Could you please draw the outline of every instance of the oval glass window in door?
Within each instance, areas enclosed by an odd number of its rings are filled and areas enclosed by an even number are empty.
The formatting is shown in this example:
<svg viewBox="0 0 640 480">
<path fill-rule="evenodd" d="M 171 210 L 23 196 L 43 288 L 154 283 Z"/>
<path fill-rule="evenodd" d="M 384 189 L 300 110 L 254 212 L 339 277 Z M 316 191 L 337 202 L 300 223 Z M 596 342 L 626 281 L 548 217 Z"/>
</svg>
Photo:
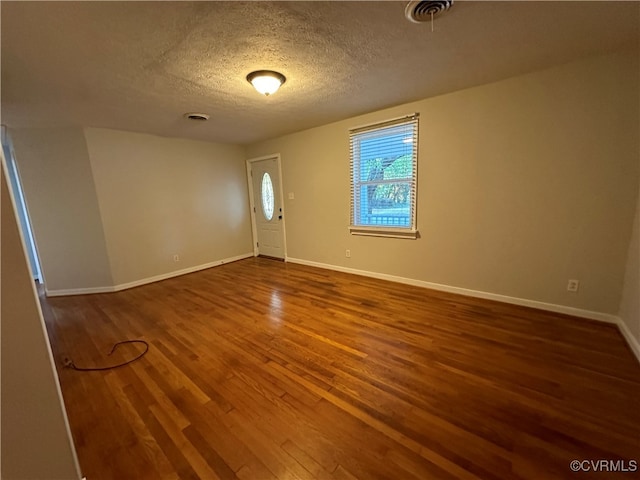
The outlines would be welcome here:
<svg viewBox="0 0 640 480">
<path fill-rule="evenodd" d="M 262 207 L 265 218 L 269 221 L 273 218 L 274 210 L 274 196 L 273 185 L 269 173 L 265 172 L 263 176 L 261 185 Z"/>
</svg>

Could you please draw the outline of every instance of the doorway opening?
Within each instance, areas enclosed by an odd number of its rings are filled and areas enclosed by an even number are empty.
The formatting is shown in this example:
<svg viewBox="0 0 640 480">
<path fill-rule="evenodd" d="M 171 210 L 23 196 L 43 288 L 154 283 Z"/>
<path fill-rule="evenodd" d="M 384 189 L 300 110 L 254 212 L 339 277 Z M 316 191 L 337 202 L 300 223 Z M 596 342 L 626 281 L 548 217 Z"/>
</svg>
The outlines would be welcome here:
<svg viewBox="0 0 640 480">
<path fill-rule="evenodd" d="M 2 128 L 1 138 L 2 148 L 6 163 L 9 186 L 13 194 L 15 201 L 19 226 L 25 243 L 30 270 L 34 279 L 41 284 L 44 283 L 31 225 L 27 209 L 14 152 L 10 137 L 4 124 Z"/>
</svg>

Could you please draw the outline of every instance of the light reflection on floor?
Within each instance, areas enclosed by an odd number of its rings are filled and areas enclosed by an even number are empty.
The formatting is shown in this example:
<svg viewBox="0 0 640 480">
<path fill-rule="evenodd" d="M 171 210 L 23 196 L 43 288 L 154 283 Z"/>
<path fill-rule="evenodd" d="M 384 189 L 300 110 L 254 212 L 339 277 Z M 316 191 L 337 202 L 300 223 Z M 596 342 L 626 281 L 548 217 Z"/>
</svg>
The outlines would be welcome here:
<svg viewBox="0 0 640 480">
<path fill-rule="evenodd" d="M 271 291 L 269 307 L 270 305 L 270 315 L 269 317 L 272 324 L 279 326 L 282 320 L 281 316 L 282 312 L 282 302 L 280 296 L 280 291 L 276 290 Z"/>
</svg>

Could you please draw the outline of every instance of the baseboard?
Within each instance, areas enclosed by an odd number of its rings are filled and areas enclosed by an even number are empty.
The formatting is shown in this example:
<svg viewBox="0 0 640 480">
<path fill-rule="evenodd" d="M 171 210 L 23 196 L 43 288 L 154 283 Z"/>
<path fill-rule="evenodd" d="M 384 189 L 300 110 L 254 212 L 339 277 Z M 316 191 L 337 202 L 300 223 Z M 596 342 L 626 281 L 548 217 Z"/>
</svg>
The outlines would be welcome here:
<svg viewBox="0 0 640 480">
<path fill-rule="evenodd" d="M 107 286 L 105 287 L 94 287 L 88 288 L 68 289 L 50 290 L 45 288 L 45 293 L 47 297 L 82 295 L 89 294 L 110 293 L 115 291 L 113 286 Z"/>
<path fill-rule="evenodd" d="M 104 293 L 110 293 L 124 290 L 156 282 L 202 270 L 248 258 L 253 257 L 253 252 L 244 254 L 215 261 L 175 271 L 122 284 L 111 286 L 74 289 L 52 290 L 45 290 L 47 297 L 78 295 Z"/>
<path fill-rule="evenodd" d="M 364 276 L 432 289 L 445 292 L 459 294 L 472 297 L 498 301 L 511 304 L 523 306 L 590 319 L 596 320 L 609 323 L 618 324 L 618 318 L 614 315 L 571 307 L 515 297 L 457 287 L 380 273 L 367 271 L 293 258 L 288 258 L 289 262 Z"/>
<path fill-rule="evenodd" d="M 628 327 L 620 317 L 617 317 L 617 324 L 623 336 L 627 342 L 632 351 L 635 355 L 640 363 L 640 343 L 632 334 Z"/>
<path fill-rule="evenodd" d="M 285 261 L 298 264 L 358 275 L 441 291 L 528 307 L 609 323 L 616 324 L 640 363 L 640 344 L 620 317 L 610 314 L 532 300 L 451 286 L 375 272 L 305 260 L 297 258 L 287 257 Z M 123 284 L 113 286 L 76 289 L 54 290 L 46 290 L 46 295 L 51 297 L 58 296 L 77 295 L 115 292 L 187 274 L 244 259 L 254 257 L 252 252 L 220 260 Z"/>
<path fill-rule="evenodd" d="M 183 275 L 233 262 L 248 258 L 253 257 L 254 253 L 247 253 L 241 255 L 211 262 L 193 267 L 189 267 L 184 269 L 139 280 L 122 284 L 116 285 L 113 287 L 113 291 L 119 291 L 144 285 Z"/>
<path fill-rule="evenodd" d="M 613 324 L 617 325 L 620 331 L 640 363 L 640 343 L 631 333 L 627 326 L 620 317 L 610 314 L 543 302 L 462 288 L 380 273 L 362 270 L 288 257 L 287 261 L 293 263 L 359 275 L 421 287 L 478 298 L 498 301 L 511 304 L 539 309 Z"/>
</svg>

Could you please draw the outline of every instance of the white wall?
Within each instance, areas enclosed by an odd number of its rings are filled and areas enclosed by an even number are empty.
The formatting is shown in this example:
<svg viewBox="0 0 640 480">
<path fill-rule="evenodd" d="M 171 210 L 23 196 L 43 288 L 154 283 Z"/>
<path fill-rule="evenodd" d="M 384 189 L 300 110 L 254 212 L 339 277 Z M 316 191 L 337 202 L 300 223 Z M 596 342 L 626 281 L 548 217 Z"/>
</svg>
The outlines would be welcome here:
<svg viewBox="0 0 640 480">
<path fill-rule="evenodd" d="M 3 165 L 0 175 L 1 200 L 1 257 L 2 263 L 0 284 L 1 306 L 1 379 L 0 394 L 1 416 L 1 478 L 5 480 L 30 479 L 70 480 L 79 478 L 80 474 L 61 396 L 41 312 L 18 229 L 15 213 L 9 194 Z"/>
<path fill-rule="evenodd" d="M 16 161 L 31 222 L 45 283 L 48 290 L 102 287 L 112 282 L 104 235 L 86 144 L 82 130 L 76 128 L 52 129 L 14 129 L 10 131 L 16 156 Z"/>
<path fill-rule="evenodd" d="M 243 147 L 103 129 L 87 128 L 84 132 L 87 142 L 90 160 L 106 241 L 114 285 L 121 285 L 242 255 L 253 254 Z M 177 254 L 181 260 L 175 263 L 173 257 Z"/>
<path fill-rule="evenodd" d="M 248 146 L 248 158 L 281 152 L 284 193 L 294 192 L 295 200 L 286 200 L 288 256 L 293 258 L 568 307 L 614 315 L 618 313 L 638 183 L 638 51 L 578 61 L 571 64 L 372 113 Z M 361 237 L 349 235 L 349 185 L 348 128 L 407 114 L 420 112 L 418 220 L 420 240 Z M 580 279 L 578 294 L 566 291 L 567 279 Z M 345 249 L 351 249 L 351 259 L 345 258 Z"/>
</svg>

